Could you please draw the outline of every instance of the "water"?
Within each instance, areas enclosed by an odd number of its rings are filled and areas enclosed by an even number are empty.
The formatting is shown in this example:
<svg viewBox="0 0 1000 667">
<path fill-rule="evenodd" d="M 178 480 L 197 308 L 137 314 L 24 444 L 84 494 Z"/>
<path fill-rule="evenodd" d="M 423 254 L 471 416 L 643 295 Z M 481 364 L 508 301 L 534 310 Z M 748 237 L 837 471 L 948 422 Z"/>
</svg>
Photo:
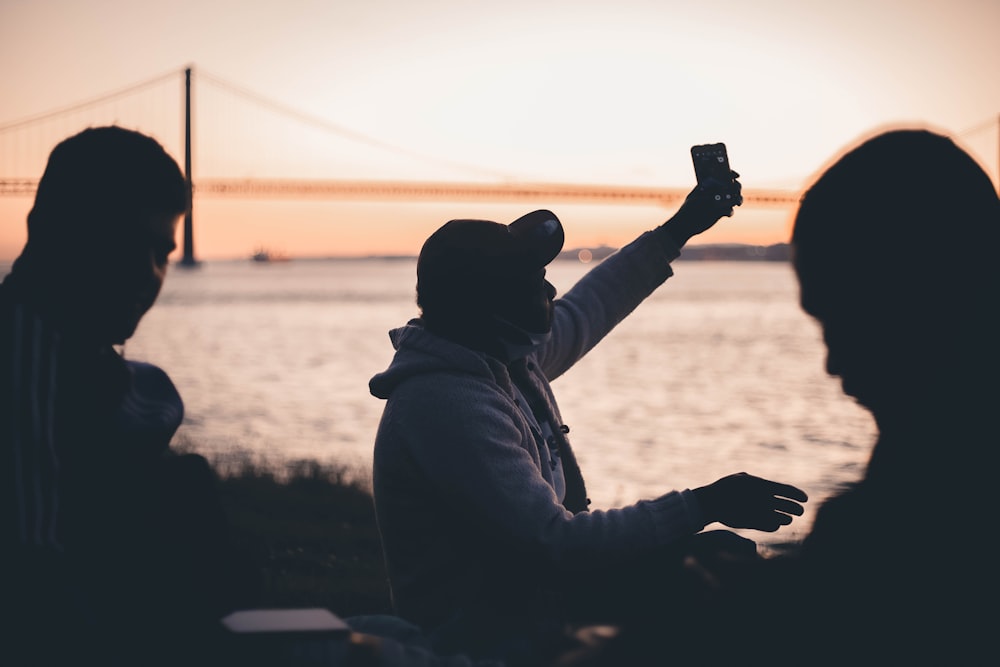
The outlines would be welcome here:
<svg viewBox="0 0 1000 667">
<path fill-rule="evenodd" d="M 811 495 L 810 511 L 780 538 L 800 538 L 808 528 L 817 502 L 861 473 L 874 436 L 871 416 L 841 394 L 838 382 L 826 376 L 819 328 L 798 308 L 795 278 L 785 263 L 676 262 L 676 274 L 589 355 L 553 385 L 596 508 L 611 507 L 678 488 L 702 485 L 731 472 L 745 471 L 798 485 Z M 185 398 L 187 413 L 178 438 L 209 454 L 240 446 L 278 459 L 309 457 L 345 464 L 367 477 L 374 434 L 383 404 L 368 393 L 368 378 L 388 365 L 392 351 L 386 331 L 414 316 L 415 261 L 365 259 L 258 264 L 247 261 L 207 263 L 195 271 L 172 269 L 159 301 L 126 346 L 126 357 L 154 361 L 169 373 Z M 588 268 L 579 262 L 557 261 L 549 269 L 550 280 L 563 292 Z"/>
</svg>

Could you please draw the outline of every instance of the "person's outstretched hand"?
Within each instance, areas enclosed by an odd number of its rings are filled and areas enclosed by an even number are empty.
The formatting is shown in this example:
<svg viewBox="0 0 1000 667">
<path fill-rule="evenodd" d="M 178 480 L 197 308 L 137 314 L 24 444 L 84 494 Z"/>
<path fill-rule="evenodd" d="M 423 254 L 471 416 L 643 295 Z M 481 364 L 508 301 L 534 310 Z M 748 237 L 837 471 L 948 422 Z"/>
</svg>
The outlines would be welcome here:
<svg viewBox="0 0 1000 667">
<path fill-rule="evenodd" d="M 732 170 L 732 182 L 722 182 L 711 178 L 695 187 L 687 196 L 685 201 L 675 215 L 662 226 L 680 248 L 692 237 L 709 229 L 722 217 L 729 217 L 733 215 L 734 207 L 743 204 L 742 187 L 738 180 L 739 174 Z"/>
<path fill-rule="evenodd" d="M 794 516 L 801 516 L 804 511 L 801 503 L 808 501 L 807 494 L 793 486 L 772 481 L 744 473 L 737 473 L 721 478 L 712 484 L 692 490 L 702 509 L 706 523 L 719 522 L 731 528 L 745 528 L 771 532 L 791 523 Z"/>
</svg>

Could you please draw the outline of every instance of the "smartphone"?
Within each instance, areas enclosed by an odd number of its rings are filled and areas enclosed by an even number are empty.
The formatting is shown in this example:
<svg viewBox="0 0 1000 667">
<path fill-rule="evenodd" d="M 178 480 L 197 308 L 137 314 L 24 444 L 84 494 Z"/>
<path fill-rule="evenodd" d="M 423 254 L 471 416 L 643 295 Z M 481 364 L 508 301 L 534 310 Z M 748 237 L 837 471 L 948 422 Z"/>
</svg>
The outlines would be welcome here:
<svg viewBox="0 0 1000 667">
<path fill-rule="evenodd" d="M 691 154 L 698 185 L 705 184 L 706 180 L 711 178 L 721 184 L 726 184 L 733 181 L 726 147 L 724 143 L 707 144 L 691 146 Z"/>
<path fill-rule="evenodd" d="M 724 143 L 692 145 L 691 153 L 698 184 L 705 185 L 709 182 L 714 182 L 717 189 L 719 185 L 725 186 L 735 183 L 729 161 L 727 150 Z M 714 197 L 716 201 L 723 202 L 737 206 L 742 204 L 743 200 L 738 186 L 729 191 L 716 191 Z"/>
</svg>

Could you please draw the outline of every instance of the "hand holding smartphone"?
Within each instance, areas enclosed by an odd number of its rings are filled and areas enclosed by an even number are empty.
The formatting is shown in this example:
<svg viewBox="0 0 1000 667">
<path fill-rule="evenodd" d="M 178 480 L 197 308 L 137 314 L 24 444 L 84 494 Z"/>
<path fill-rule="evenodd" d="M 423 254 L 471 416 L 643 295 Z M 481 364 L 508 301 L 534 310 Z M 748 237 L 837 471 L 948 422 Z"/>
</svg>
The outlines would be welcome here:
<svg viewBox="0 0 1000 667">
<path fill-rule="evenodd" d="M 730 203 L 734 205 L 741 205 L 742 199 L 739 189 L 734 187 L 734 177 L 729 161 L 726 145 L 722 143 L 696 145 L 691 147 L 691 154 L 698 185 L 711 190 L 716 190 L 715 199 L 721 203 Z"/>
<path fill-rule="evenodd" d="M 691 146 L 691 154 L 698 184 L 689 194 L 675 216 L 664 225 L 678 246 L 682 246 L 693 236 L 701 233 L 712 227 L 722 216 L 729 217 L 733 215 L 734 207 L 739 206 L 743 203 L 741 184 L 736 179 L 740 176 L 731 169 L 727 149 L 724 143 L 714 143 Z"/>
</svg>

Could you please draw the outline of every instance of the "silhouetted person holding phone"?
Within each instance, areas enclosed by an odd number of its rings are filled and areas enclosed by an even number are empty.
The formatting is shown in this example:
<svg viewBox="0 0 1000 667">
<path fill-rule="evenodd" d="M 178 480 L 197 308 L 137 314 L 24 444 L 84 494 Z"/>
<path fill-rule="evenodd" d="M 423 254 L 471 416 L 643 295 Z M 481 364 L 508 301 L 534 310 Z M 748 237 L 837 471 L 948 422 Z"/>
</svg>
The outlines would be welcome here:
<svg viewBox="0 0 1000 667">
<path fill-rule="evenodd" d="M 4 562 L 2 603 L 8 619 L 0 662 L 40 664 L 97 656 L 105 664 L 151 664 L 184 648 L 198 633 L 209 630 L 231 603 L 235 591 L 224 521 L 208 464 L 200 455 L 173 455 L 168 445 L 183 416 L 183 403 L 169 377 L 155 365 L 127 360 L 114 348 L 129 339 L 159 293 L 175 243 L 176 224 L 188 205 L 185 181 L 175 161 L 150 137 L 117 127 L 90 128 L 58 144 L 50 156 L 28 219 L 28 241 L 0 287 L 0 485 Z"/>
<path fill-rule="evenodd" d="M 708 573 L 690 606 L 697 614 L 665 612 L 653 622 L 627 628 L 602 651 L 584 652 L 560 665 L 732 665 L 754 655 L 759 661 L 806 665 L 970 665 L 994 662 L 998 590 L 995 523 L 1000 507 L 996 491 L 1000 436 L 997 424 L 1000 366 L 1000 273 L 996 269 L 1000 241 L 1000 198 L 985 171 L 949 138 L 921 129 L 885 131 L 860 143 L 824 170 L 804 195 L 795 220 L 792 243 L 803 309 L 819 323 L 827 349 L 827 370 L 875 419 L 879 433 L 863 478 L 823 504 L 799 552 L 751 564 L 691 568 L 690 573 Z M 764 641 L 779 618 L 785 631 L 779 641 Z"/>
<path fill-rule="evenodd" d="M 396 353 L 390 367 L 370 380 L 373 395 L 387 400 L 374 447 L 374 485 L 376 508 L 396 612 L 425 629 L 436 649 L 529 662 L 547 649 L 546 638 L 559 637 L 566 622 L 622 612 L 622 605 L 650 591 L 649 600 L 666 591 L 657 579 L 680 568 L 675 549 L 711 523 L 773 531 L 801 513 L 805 494 L 790 486 L 739 473 L 699 489 L 676 491 L 620 509 L 590 511 L 584 483 L 549 384 L 578 360 L 672 274 L 670 264 L 690 237 L 706 230 L 741 201 L 736 174 L 695 188 L 671 220 L 642 236 L 596 266 L 559 300 L 544 269 L 561 251 L 565 235 L 559 219 L 548 210 L 534 211 L 507 225 L 484 220 L 452 220 L 425 241 L 417 263 L 417 297 L 421 317 L 390 333 Z M 756 555 L 754 542 L 718 530 L 699 543 L 710 551 L 734 550 L 746 558 Z"/>
</svg>

